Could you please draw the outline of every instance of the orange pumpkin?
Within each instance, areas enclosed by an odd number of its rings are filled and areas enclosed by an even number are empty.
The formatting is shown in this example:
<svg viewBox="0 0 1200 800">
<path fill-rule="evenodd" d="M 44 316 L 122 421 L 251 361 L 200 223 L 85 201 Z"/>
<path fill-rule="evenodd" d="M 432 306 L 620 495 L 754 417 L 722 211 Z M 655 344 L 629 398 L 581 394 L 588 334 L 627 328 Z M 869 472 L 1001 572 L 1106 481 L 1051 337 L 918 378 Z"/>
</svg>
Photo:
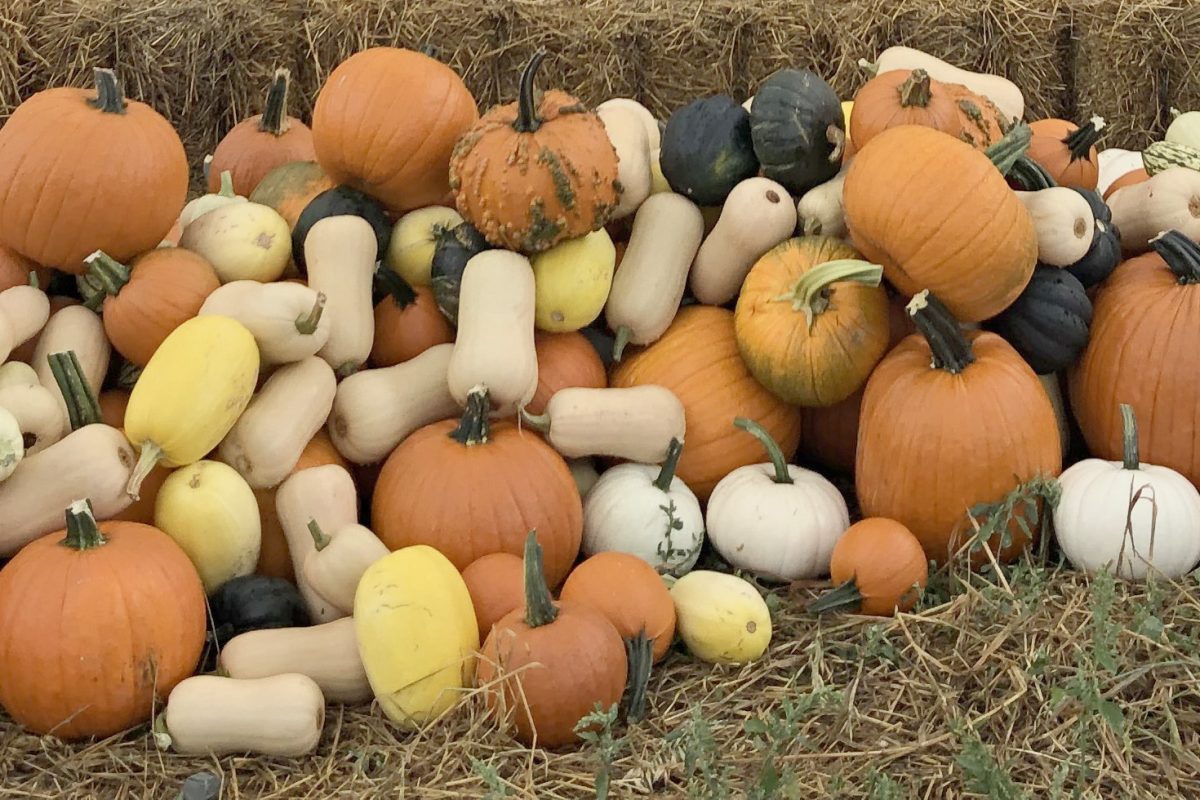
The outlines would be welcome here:
<svg viewBox="0 0 1200 800">
<path fill-rule="evenodd" d="M 837 609 L 853 610 L 862 614 L 885 616 L 908 611 L 915 605 L 928 579 L 928 563 L 920 542 L 903 524 L 886 518 L 866 518 L 852 525 L 835 544 L 831 557 L 830 578 L 837 588 L 827 593 L 809 606 L 809 610 L 817 613 Z"/>
<path fill-rule="evenodd" d="M 558 333 L 536 331 L 534 336 L 538 367 L 538 384 L 536 392 L 526 408 L 527 413 L 536 416 L 542 414 L 551 396 L 560 389 L 571 387 L 602 388 L 607 387 L 607 375 L 601 358 L 586 336 L 577 331 Z"/>
<path fill-rule="evenodd" d="M 20 285 L 30 285 L 30 273 L 36 274 L 38 286 L 45 288 L 48 284 L 53 271 L 41 267 L 7 247 L 0 246 L 0 291 Z"/>
<path fill-rule="evenodd" d="M 844 210 L 852 241 L 867 260 L 883 265 L 885 278 L 907 296 L 927 288 L 936 294 L 959 320 L 975 322 L 990 318 L 1007 308 L 1029 283 L 1037 258 L 1037 240 L 1032 218 L 989 156 L 942 132 L 919 126 L 903 126 L 883 131 L 861 149 L 848 169 L 844 187 Z M 1019 133 L 990 151 L 998 159 L 1009 157 L 1023 148 Z"/>
<path fill-rule="evenodd" d="M 475 560 L 462 571 L 462 576 L 472 600 L 479 629 L 480 641 L 485 641 L 493 626 L 509 613 L 524 606 L 524 583 L 522 558 L 509 553 L 492 553 Z"/>
<path fill-rule="evenodd" d="M 66 740 L 109 736 L 146 722 L 176 684 L 194 673 L 203 646 L 206 626 L 205 596 L 200 578 L 184 551 L 167 535 L 151 526 L 125 522 L 104 522 L 96 525 L 89 502 L 80 500 L 66 510 L 66 529 L 40 538 L 23 548 L 0 573 L 0 696 L 0 704 L 19 724 L 39 735 L 51 734 Z"/>
<path fill-rule="evenodd" d="M 946 84 L 945 88 L 954 100 L 959 115 L 960 127 L 958 138 L 978 149 L 983 150 L 1000 141 L 1009 128 L 1010 121 L 1005 119 L 1002 113 L 987 97 L 975 93 L 966 87 L 958 84 Z"/>
<path fill-rule="evenodd" d="M 241 121 L 228 131 L 214 150 L 208 174 L 208 191 L 214 193 L 220 189 L 222 172 L 230 171 L 234 192 L 238 195 L 249 196 L 268 173 L 278 166 L 292 162 L 316 160 L 312 132 L 303 122 L 287 115 L 287 102 L 290 74 L 287 69 L 276 69 L 265 103 L 263 112 Z"/>
<path fill-rule="evenodd" d="M 1054 410 L 1038 378 L 1014 349 L 998 335 L 978 330 L 963 331 L 944 306 L 929 292 L 920 292 L 907 307 L 922 334 L 907 337 L 879 363 L 866 386 L 861 412 L 856 465 L 856 491 L 863 514 L 896 520 L 914 532 L 929 559 L 944 563 L 964 542 L 955 541 L 971 507 L 999 500 L 1021 483 L 1038 476 L 1056 477 L 1061 469 L 1061 444 Z M 1010 546 L 990 543 L 1003 561 L 1015 557 L 1029 542 L 1019 531 L 1011 532 Z"/>
<path fill-rule="evenodd" d="M 438 344 L 452 342 L 456 336 L 454 328 L 438 308 L 432 289 L 428 287 L 411 287 L 399 274 L 388 268 L 377 270 L 377 275 L 386 288 L 386 294 L 375 307 L 374 314 L 375 333 L 370 356 L 371 363 L 377 367 L 390 367 L 409 360 Z"/>
<path fill-rule="evenodd" d="M 101 251 L 90 256 L 86 281 L 99 290 L 97 300 L 103 303 L 102 312 L 105 331 L 114 348 L 128 361 L 144 367 L 165 338 L 184 322 L 196 316 L 207 297 L 221 285 L 213 268 L 206 259 L 188 250 L 177 248 L 158 248 L 139 256 L 129 266 L 119 263 Z"/>
<path fill-rule="evenodd" d="M 1117 178 L 1104 192 L 1103 197 L 1107 200 L 1113 193 L 1122 188 L 1149 180 L 1150 176 L 1148 172 L 1143 168 L 1129 171 Z"/>
<path fill-rule="evenodd" d="M 850 120 L 850 139 L 858 150 L 882 130 L 907 124 L 921 125 L 939 130 L 956 137 L 962 132 L 962 123 L 956 99 L 942 82 L 934 79 L 924 69 L 894 70 L 881 73 L 870 80 L 856 93 Z"/>
<path fill-rule="evenodd" d="M 588 605 L 603 613 L 625 639 L 630 640 L 641 634 L 652 640 L 653 661 L 660 661 L 666 654 L 672 642 L 676 623 L 676 612 L 670 593 L 658 572 L 640 557 L 621 552 L 609 551 L 595 554 L 582 562 L 569 575 L 560 593 L 560 602 Z"/>
<path fill-rule="evenodd" d="M 453 69 L 419 52 L 391 47 L 374 47 L 352 55 L 333 70 L 320 91 L 313 111 L 312 126 L 317 160 L 336 184 L 348 184 L 383 202 L 391 211 L 399 213 L 437 203 L 448 191 L 448 166 L 456 141 L 480 118 L 473 96 Z"/>
<path fill-rule="evenodd" d="M 125 389 L 118 388 L 104 391 L 99 395 L 97 399 L 103 423 L 115 428 L 123 429 L 124 416 L 131 392 Z"/>
<path fill-rule="evenodd" d="M 800 440 L 800 410 L 776 398 L 752 377 L 739 354 L 734 328 L 734 313 L 721 308 L 695 305 L 682 308 L 660 340 L 632 355 L 627 355 L 613 372 L 610 383 L 615 387 L 658 384 L 672 391 L 684 405 L 687 442 L 676 473 L 702 501 L 706 500 L 718 481 L 736 468 L 761 462 L 762 448 L 757 438 L 732 425 L 733 418 L 744 416 L 758 420 L 787 455 L 794 452 Z"/>
<path fill-rule="evenodd" d="M 276 167 L 265 175 L 247 199 L 272 208 L 287 222 L 290 230 L 294 230 L 302 212 L 316 196 L 336 185 L 315 161 L 296 161 Z"/>
<path fill-rule="evenodd" d="M 168 121 L 144 103 L 125 100 L 112 70 L 96 69 L 94 89 L 54 88 L 38 92 L 20 105 L 0 130 L 0 242 L 35 262 L 81 275 L 85 257 L 99 248 L 121 261 L 158 246 L 175 222 L 187 197 L 188 163 L 179 137 Z"/>
<path fill-rule="evenodd" d="M 1029 157 L 1043 167 L 1054 181 L 1060 186 L 1088 190 L 1096 190 L 1099 173 L 1098 153 L 1095 145 L 1104 127 L 1104 119 L 1095 116 L 1082 127 L 1063 119 L 1048 119 L 1036 121 L 1029 125 L 1033 134 L 1028 153 Z"/>
<path fill-rule="evenodd" d="M 534 79 L 546 52 L 537 51 L 522 74 L 517 102 L 492 108 L 458 141 L 450 162 L 450 183 L 459 213 L 472 224 L 494 245 L 527 253 L 542 252 L 565 240 L 581 237 L 606 225 L 618 204 L 617 155 L 600 118 L 577 99 L 559 90 L 546 91 L 539 102 L 535 100 Z"/>
</svg>

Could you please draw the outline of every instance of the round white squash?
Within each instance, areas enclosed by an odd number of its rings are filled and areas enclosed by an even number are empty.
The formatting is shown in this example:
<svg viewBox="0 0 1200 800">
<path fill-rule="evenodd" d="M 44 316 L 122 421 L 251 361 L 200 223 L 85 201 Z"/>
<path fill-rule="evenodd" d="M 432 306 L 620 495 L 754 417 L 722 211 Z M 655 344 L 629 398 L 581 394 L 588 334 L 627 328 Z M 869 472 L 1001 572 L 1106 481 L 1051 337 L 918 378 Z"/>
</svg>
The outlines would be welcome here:
<svg viewBox="0 0 1200 800">
<path fill-rule="evenodd" d="M 204 257 L 213 267 L 222 283 L 238 280 L 254 280 L 265 283 L 277 280 L 284 272 L 291 256 L 291 235 L 287 222 L 272 208 L 256 203 L 231 202 L 217 206 L 192 221 L 183 231 L 178 245 Z"/>
</svg>

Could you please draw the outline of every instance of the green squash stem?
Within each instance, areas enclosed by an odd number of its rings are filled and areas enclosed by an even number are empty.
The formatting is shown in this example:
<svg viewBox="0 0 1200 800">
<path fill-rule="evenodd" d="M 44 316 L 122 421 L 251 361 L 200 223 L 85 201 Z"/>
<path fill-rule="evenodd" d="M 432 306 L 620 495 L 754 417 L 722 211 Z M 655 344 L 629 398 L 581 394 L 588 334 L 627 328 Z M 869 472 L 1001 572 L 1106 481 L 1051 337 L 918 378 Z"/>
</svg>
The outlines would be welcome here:
<svg viewBox="0 0 1200 800">
<path fill-rule="evenodd" d="M 207 185 L 210 177 L 212 161 L 214 160 L 212 154 L 207 154 L 202 161 L 202 175 L 205 186 Z"/>
<path fill-rule="evenodd" d="M 879 71 L 878 63 L 869 61 L 865 58 L 859 58 L 856 65 L 865 71 L 870 77 L 875 77 Z"/>
<path fill-rule="evenodd" d="M 543 568 L 543 551 L 537 540 L 536 530 L 531 530 L 528 534 L 524 550 L 524 582 L 526 607 L 525 612 L 525 624 L 531 628 L 540 627 L 554 622 L 559 613 L 545 580 Z"/>
<path fill-rule="evenodd" d="M 1023 191 L 1036 191 L 1057 186 L 1056 182 L 1042 166 L 1027 156 L 1021 156 L 1014 163 L 1007 176 L 1018 182 Z"/>
<path fill-rule="evenodd" d="M 767 430 L 754 420 L 738 416 L 733 422 L 736 427 L 749 433 L 756 437 L 764 447 L 775 469 L 775 475 L 772 480 L 778 484 L 790 484 L 794 483 L 789 471 L 787 460 L 780 447 Z"/>
<path fill-rule="evenodd" d="M 66 404 L 71 430 L 75 430 L 88 425 L 102 422 L 100 409 L 95 395 L 84 377 L 81 366 L 74 351 L 68 350 L 48 355 L 48 365 Z"/>
<path fill-rule="evenodd" d="M 314 542 L 315 549 L 319 552 L 323 550 L 331 543 L 332 539 L 324 533 L 315 518 L 310 518 L 307 528 Z"/>
<path fill-rule="evenodd" d="M 818 614 L 836 610 L 857 610 L 860 606 L 863 598 L 855 580 L 851 579 L 836 587 L 810 603 L 807 608 L 809 612 Z"/>
<path fill-rule="evenodd" d="M 295 321 L 295 326 L 298 332 L 303 335 L 311 335 L 316 331 L 323 314 L 326 303 L 326 295 L 322 292 L 318 292 L 313 308 L 309 312 L 298 317 Z"/>
<path fill-rule="evenodd" d="M 906 307 L 906 311 L 929 344 L 933 357 L 933 367 L 958 374 L 976 360 L 971 345 L 964 335 L 957 321 L 945 306 L 928 290 L 923 290 L 914 296 Z"/>
<path fill-rule="evenodd" d="M 95 68 L 94 73 L 94 80 L 97 96 L 87 101 L 90 106 L 106 113 L 122 114 L 126 113 L 126 102 L 118 82 L 114 70 L 105 68 Z"/>
<path fill-rule="evenodd" d="M 131 268 L 115 260 L 99 249 L 87 257 L 84 262 L 88 265 L 86 275 L 89 285 L 101 290 L 101 301 L 104 296 L 116 296 L 130 280 Z"/>
<path fill-rule="evenodd" d="M 75 287 L 84 307 L 101 314 L 105 299 L 109 296 L 94 278 L 85 273 L 74 277 Z"/>
<path fill-rule="evenodd" d="M 228 170 L 224 170 L 220 173 L 219 180 L 219 188 L 216 194 L 221 197 L 232 198 L 236 196 L 233 185 L 231 172 Z"/>
<path fill-rule="evenodd" d="M 669 443 L 667 453 L 658 475 L 653 485 L 663 492 L 668 492 L 675 476 L 684 444 L 678 438 L 673 438 Z"/>
<path fill-rule="evenodd" d="M 828 288 L 830 284 L 837 282 L 850 281 L 869 286 L 879 286 L 883 272 L 882 267 L 865 261 L 853 259 L 841 259 L 823 263 L 810 270 L 800 277 L 786 293 L 774 298 L 775 301 L 790 301 L 794 311 L 803 311 L 807 321 L 807 326 L 810 331 L 817 316 L 829 309 L 830 302 Z"/>
<path fill-rule="evenodd" d="M 65 511 L 66 525 L 66 535 L 61 544 L 74 550 L 81 551 L 97 548 L 106 544 L 107 540 L 100 531 L 96 522 L 90 501 L 86 499 L 73 501 Z"/>
<path fill-rule="evenodd" d="M 143 367 L 128 361 L 124 361 L 121 365 L 118 372 L 117 383 L 119 388 L 130 390 L 135 386 L 141 375 Z"/>
<path fill-rule="evenodd" d="M 833 147 L 828 157 L 829 163 L 838 163 L 841 161 L 846 142 L 846 131 L 838 124 L 830 124 L 826 130 L 826 139 Z"/>
<path fill-rule="evenodd" d="M 289 70 L 285 68 L 276 68 L 272 84 L 268 92 L 259 124 L 259 130 L 277 137 L 286 133 L 290 126 L 287 120 L 287 102 L 290 74 Z"/>
<path fill-rule="evenodd" d="M 1170 230 L 1160 234 L 1150 241 L 1152 247 L 1176 276 L 1181 285 L 1200 284 L 1200 246 L 1178 230 Z"/>
<path fill-rule="evenodd" d="M 520 133 L 531 133 L 537 131 L 541 124 L 541 120 L 537 117 L 537 107 L 534 88 L 536 74 L 547 53 L 544 49 L 539 49 L 532 57 L 521 76 L 518 97 L 518 115 L 513 124 L 514 130 Z"/>
<path fill-rule="evenodd" d="M 1032 138 L 1032 131 L 1026 123 L 1017 123 L 1001 139 L 989 147 L 985 152 L 1002 174 L 1007 176 L 1018 159 L 1026 154 Z"/>
<path fill-rule="evenodd" d="M 40 289 L 40 282 L 36 271 L 30 271 L 28 278 L 28 285 L 35 289 Z"/>
<path fill-rule="evenodd" d="M 148 440 L 142 443 L 138 459 L 131 473 L 125 492 L 135 501 L 140 500 L 140 487 L 145 479 L 166 455 L 160 446 Z"/>
<path fill-rule="evenodd" d="M 1139 440 L 1137 422 L 1133 408 L 1127 404 L 1120 404 L 1120 410 L 1123 426 L 1123 470 L 1136 471 L 1140 468 L 1139 453 Z"/>
<path fill-rule="evenodd" d="M 640 721 L 645 717 L 648 683 L 653 665 L 653 639 L 647 637 L 644 629 L 636 636 L 624 640 L 628 664 L 628 676 L 624 698 L 625 716 L 628 722 Z"/>
<path fill-rule="evenodd" d="M 381 262 L 376 271 L 376 278 L 385 293 L 389 295 L 400 309 L 404 309 L 416 301 L 417 295 L 407 281 L 392 268 Z"/>
<path fill-rule="evenodd" d="M 538 415 L 531 414 L 523 408 L 519 410 L 519 417 L 523 424 L 543 434 L 548 434 L 551 428 L 551 420 L 548 412 Z"/>
<path fill-rule="evenodd" d="M 931 100 L 931 83 L 929 75 L 924 69 L 914 69 L 898 89 L 901 106 L 906 108 L 913 107 L 926 108 Z"/>
<path fill-rule="evenodd" d="M 624 350 L 629 343 L 632 333 L 631 329 L 626 325 L 620 325 L 615 333 L 615 337 L 613 351 L 613 361 L 620 362 L 622 358 Z"/>
<path fill-rule="evenodd" d="M 468 395 L 466 407 L 459 424 L 448 436 L 468 447 L 486 443 L 489 436 L 489 423 L 488 416 L 491 409 L 487 388 L 481 385 L 472 388 Z"/>
<path fill-rule="evenodd" d="M 1091 148 L 1097 143 L 1106 123 L 1102 117 L 1094 116 L 1084 125 L 1078 128 L 1063 140 L 1070 152 L 1072 161 L 1085 159 L 1089 156 Z"/>
</svg>

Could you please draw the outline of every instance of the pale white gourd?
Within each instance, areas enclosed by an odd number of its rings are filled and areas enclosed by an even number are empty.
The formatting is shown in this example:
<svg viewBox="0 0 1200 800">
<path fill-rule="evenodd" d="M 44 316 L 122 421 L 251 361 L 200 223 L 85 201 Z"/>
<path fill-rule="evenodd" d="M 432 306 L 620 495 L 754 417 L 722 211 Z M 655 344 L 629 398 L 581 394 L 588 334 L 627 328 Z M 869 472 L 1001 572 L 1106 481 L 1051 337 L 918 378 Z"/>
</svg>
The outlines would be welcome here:
<svg viewBox="0 0 1200 800">
<path fill-rule="evenodd" d="M 183 229 L 178 246 L 201 255 L 211 264 L 222 283 L 238 280 L 254 280 L 266 283 L 280 279 L 291 259 L 291 236 L 287 221 L 271 207 L 247 201 L 224 203 L 212 208 L 193 220 Z"/>
<path fill-rule="evenodd" d="M 315 519 L 321 530 L 336 530 L 358 523 L 358 502 L 356 489 L 353 479 L 347 470 L 338 465 L 325 465 L 297 471 L 281 484 L 276 492 L 276 511 L 288 545 L 298 588 L 314 623 L 328 622 L 347 615 L 316 592 L 304 576 L 304 564 L 315 552 L 315 545 L 309 529 L 309 522 Z"/>
<path fill-rule="evenodd" d="M 702 304 L 723 305 L 737 296 L 743 282 L 754 263 L 765 253 L 792 235 L 796 228 L 797 216 L 791 197 L 783 186 L 767 178 L 752 177 L 737 184 L 726 199 L 715 227 L 703 241 L 692 265 L 689 279 L 692 292 Z"/>
<path fill-rule="evenodd" d="M 315 521 L 311 520 L 308 527 L 314 543 L 315 551 L 305 560 L 304 575 L 312 589 L 348 615 L 353 613 L 355 594 L 361 577 L 370 566 L 390 552 L 369 528 L 356 524 L 346 526 L 327 535 Z"/>
<path fill-rule="evenodd" d="M 1000 76 L 964 70 L 918 50 L 901 46 L 892 46 L 881 52 L 873 65 L 860 61 L 863 65 L 872 69 L 876 74 L 896 70 L 924 69 L 931 77 L 942 82 L 962 85 L 974 92 L 986 96 L 1010 120 L 1021 120 L 1024 116 L 1025 104 L 1022 92 L 1015 84 Z"/>
<path fill-rule="evenodd" d="M 0 405 L 0 482 L 6 480 L 15 470 L 25 455 L 25 451 L 21 427 L 15 416 Z"/>
<path fill-rule="evenodd" d="M 257 679 L 293 673 L 304 675 L 316 683 L 328 703 L 358 704 L 369 701 L 373 695 L 359 656 L 354 620 L 349 617 L 313 626 L 253 630 L 234 637 L 223 646 L 218 664 L 231 679 Z"/>
<path fill-rule="evenodd" d="M 1171 108 L 1172 121 L 1165 132 L 1164 140 L 1168 142 L 1186 145 L 1200 149 L 1200 111 L 1193 111 L 1181 112 L 1177 109 Z"/>
<path fill-rule="evenodd" d="M 41 384 L 55 396 L 64 419 L 68 419 L 66 402 L 50 368 L 48 358 L 51 354 L 69 351 L 74 351 L 79 362 L 82 374 L 94 395 L 99 396 L 112 352 L 100 316 L 81 305 L 66 306 L 50 316 L 37 342 L 31 364 L 35 370 Z"/>
<path fill-rule="evenodd" d="M 632 113 L 639 121 L 645 132 L 649 150 L 658 150 L 661 140 L 661 129 L 658 121 L 646 107 L 637 101 L 630 98 L 612 98 L 601 103 L 597 108 L 597 112 L 605 112 L 611 109 L 621 109 Z"/>
<path fill-rule="evenodd" d="M 834 178 L 811 189 L 803 195 L 797 203 L 797 228 L 800 234 L 807 236 L 845 237 L 847 233 L 843 201 L 843 194 L 845 178 L 849 164 L 842 167 Z"/>
<path fill-rule="evenodd" d="M 67 421 L 59 404 L 59 395 L 42 386 L 35 370 L 28 365 L 20 362 L 10 362 L 0 367 L 0 407 L 12 414 L 21 430 L 26 458 L 40 452 L 61 439 L 68 429 Z"/>
<path fill-rule="evenodd" d="M 343 215 L 320 219 L 308 232 L 304 245 L 309 287 L 326 296 L 326 312 L 331 316 L 329 339 L 318 353 L 341 376 L 352 374 L 367 361 L 374 339 L 374 310 L 372 292 L 378 249 L 377 237 L 370 224 L 363 217 Z"/>
<path fill-rule="evenodd" d="M 199 312 L 200 315 L 212 314 L 230 317 L 244 325 L 254 337 L 264 364 L 272 365 L 295 362 L 317 354 L 329 340 L 332 315 L 326 309 L 327 299 L 323 294 L 305 285 L 289 282 L 260 283 L 249 279 L 224 284 L 207 297 Z"/>
<path fill-rule="evenodd" d="M 627 388 L 597 388 L 569 387 L 558 390 L 546 404 L 545 412 L 537 417 L 524 415 L 525 421 L 545 432 L 549 443 L 564 457 L 607 456 L 643 463 L 659 463 L 666 458 L 673 440 L 683 441 L 685 433 L 684 408 L 674 393 L 662 386 L 645 385 Z"/>
<path fill-rule="evenodd" d="M 1064 187 L 1054 187 L 1031 192 L 1021 191 L 1014 192 L 1025 207 L 1033 221 L 1038 244 L 1038 261 L 1044 264 L 1062 267 L 1074 264 L 1085 256 L 1090 249 L 1095 230 L 1095 218 L 1089 205 L 1082 195 L 1072 189 Z"/>
<path fill-rule="evenodd" d="M 1163 231 L 1177 230 L 1194 241 L 1200 241 L 1200 172 L 1184 167 L 1172 167 L 1140 183 L 1125 186 L 1112 193 L 1106 201 L 1112 213 L 1112 222 L 1119 230 L 1123 251 L 1130 254 L 1144 252 L 1150 247 L 1150 240 Z"/>
<path fill-rule="evenodd" d="M 597 111 L 618 157 L 618 179 L 621 189 L 617 206 L 611 219 L 621 219 L 633 214 L 649 195 L 651 186 L 650 145 L 643 122 L 637 113 L 623 106 L 600 106 Z"/>
<path fill-rule="evenodd" d="M 1106 192 L 1113 182 L 1129 172 L 1144 168 L 1141 152 L 1117 148 L 1110 148 L 1099 151 L 1097 161 L 1099 170 L 1096 190 L 1102 195 Z"/>
<path fill-rule="evenodd" d="M 6 361 L 13 350 L 39 333 L 47 323 L 50 315 L 49 300 L 45 292 L 31 286 L 19 285 L 0 292 L 0 363 Z"/>
</svg>

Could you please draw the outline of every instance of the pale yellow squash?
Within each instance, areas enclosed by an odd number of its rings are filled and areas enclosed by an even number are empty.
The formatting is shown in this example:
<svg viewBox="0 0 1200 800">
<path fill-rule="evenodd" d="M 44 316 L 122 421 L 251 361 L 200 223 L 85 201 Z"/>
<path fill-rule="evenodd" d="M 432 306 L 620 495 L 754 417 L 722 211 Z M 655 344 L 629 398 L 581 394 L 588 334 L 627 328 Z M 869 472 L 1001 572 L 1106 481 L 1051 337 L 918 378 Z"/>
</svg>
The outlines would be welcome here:
<svg viewBox="0 0 1200 800">
<path fill-rule="evenodd" d="M 291 256 L 291 236 L 287 222 L 273 208 L 253 202 L 227 202 L 203 213 L 184 228 L 178 246 L 203 256 L 213 267 L 222 283 L 238 280 L 254 280 L 266 283 L 279 279 L 289 264 Z"/>
<path fill-rule="evenodd" d="M 597 318 L 603 309 L 611 288 L 616 262 L 615 246 L 606 230 L 602 228 L 585 236 L 565 241 L 531 258 L 535 282 L 535 324 L 538 329 L 551 332 L 569 332 L 585 327 Z"/>
<path fill-rule="evenodd" d="M 428 286 L 431 282 L 431 268 L 438 235 L 443 231 L 453 229 L 464 221 L 456 210 L 442 206 L 430 206 L 411 211 L 401 216 L 392 229 L 389 245 L 385 257 L 385 264 L 397 273 L 411 286 Z"/>
<path fill-rule="evenodd" d="M 757 590 L 746 581 L 733 575 L 705 570 L 695 570 L 676 580 L 670 589 L 677 616 L 677 630 L 691 654 L 704 662 L 742 664 L 756 660 L 764 654 L 771 639 L 772 626 L 769 608 Z"/>
</svg>

